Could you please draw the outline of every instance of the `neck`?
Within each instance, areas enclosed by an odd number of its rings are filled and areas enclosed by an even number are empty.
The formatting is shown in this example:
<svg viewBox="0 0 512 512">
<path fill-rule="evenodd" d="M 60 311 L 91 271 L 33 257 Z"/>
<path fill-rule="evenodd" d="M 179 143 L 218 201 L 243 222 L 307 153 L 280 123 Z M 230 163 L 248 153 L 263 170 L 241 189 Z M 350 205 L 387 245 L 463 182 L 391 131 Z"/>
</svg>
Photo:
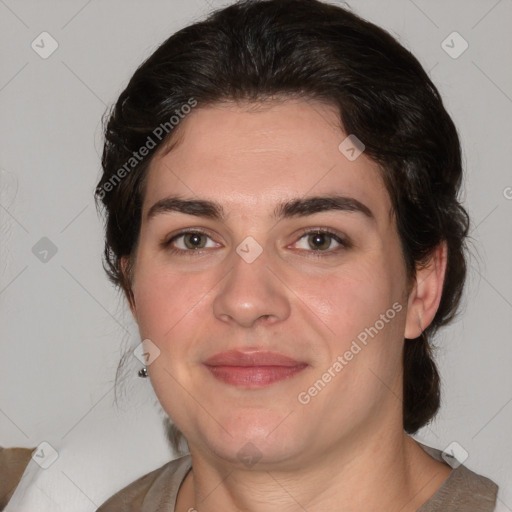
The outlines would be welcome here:
<svg viewBox="0 0 512 512">
<path fill-rule="evenodd" d="M 178 496 L 176 512 L 186 512 L 192 509 L 199 512 L 234 511 L 242 510 L 253 512 L 284 512 L 302 510 L 313 512 L 328 510 L 351 512 L 364 510 L 414 512 L 431 497 L 450 473 L 449 466 L 434 460 L 419 445 L 400 429 L 396 435 L 376 436 L 372 441 L 349 439 L 337 448 L 301 463 L 269 470 L 246 469 L 234 468 L 231 464 L 209 460 L 191 446 L 193 470 L 187 477 Z"/>
</svg>

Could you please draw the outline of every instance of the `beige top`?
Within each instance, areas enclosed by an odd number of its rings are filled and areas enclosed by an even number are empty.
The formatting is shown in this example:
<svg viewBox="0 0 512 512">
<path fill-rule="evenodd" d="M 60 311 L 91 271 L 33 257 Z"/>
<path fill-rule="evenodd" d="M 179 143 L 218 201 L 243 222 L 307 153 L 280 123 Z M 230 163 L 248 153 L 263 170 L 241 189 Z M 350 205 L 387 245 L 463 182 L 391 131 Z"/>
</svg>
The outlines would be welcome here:
<svg viewBox="0 0 512 512">
<path fill-rule="evenodd" d="M 35 448 L 19 448 L 21 447 L 6 448 L 0 447 L 0 511 L 4 509 L 12 496 L 31 458 L 32 453 Z"/>
<path fill-rule="evenodd" d="M 190 454 L 170 462 L 138 479 L 120 491 L 100 506 L 97 512 L 174 512 L 179 488 L 191 467 L 191 459 Z M 448 477 L 432 497 L 419 508 L 417 512 L 491 512 L 495 510 L 498 487 L 495 483 L 487 478 L 473 472 L 461 464 L 450 472 Z M 427 453 L 440 462 L 444 462 L 440 451 L 417 442 Z"/>
</svg>

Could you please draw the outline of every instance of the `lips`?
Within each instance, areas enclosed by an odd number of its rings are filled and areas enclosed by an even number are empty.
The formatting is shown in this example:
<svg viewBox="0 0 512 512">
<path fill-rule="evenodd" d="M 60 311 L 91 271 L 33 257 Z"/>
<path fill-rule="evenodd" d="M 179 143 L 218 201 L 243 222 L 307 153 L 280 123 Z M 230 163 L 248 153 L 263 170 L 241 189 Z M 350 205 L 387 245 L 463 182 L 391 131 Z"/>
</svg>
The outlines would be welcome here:
<svg viewBox="0 0 512 512">
<path fill-rule="evenodd" d="M 292 377 L 307 367 L 307 363 L 301 362 L 279 353 L 263 351 L 253 352 L 243 352 L 234 350 L 217 354 L 207 359 L 204 364 L 215 378 L 230 385 L 251 388 L 260 388 Z"/>
</svg>

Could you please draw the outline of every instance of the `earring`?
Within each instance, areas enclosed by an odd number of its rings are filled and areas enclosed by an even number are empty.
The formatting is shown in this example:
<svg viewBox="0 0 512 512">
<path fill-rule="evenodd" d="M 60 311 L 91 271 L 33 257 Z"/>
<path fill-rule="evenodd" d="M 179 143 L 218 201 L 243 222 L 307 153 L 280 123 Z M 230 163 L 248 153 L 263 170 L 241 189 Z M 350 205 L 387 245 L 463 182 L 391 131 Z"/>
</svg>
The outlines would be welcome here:
<svg viewBox="0 0 512 512">
<path fill-rule="evenodd" d="M 148 377 L 148 375 L 147 368 L 145 367 L 138 371 L 138 376 L 144 378 Z"/>
</svg>

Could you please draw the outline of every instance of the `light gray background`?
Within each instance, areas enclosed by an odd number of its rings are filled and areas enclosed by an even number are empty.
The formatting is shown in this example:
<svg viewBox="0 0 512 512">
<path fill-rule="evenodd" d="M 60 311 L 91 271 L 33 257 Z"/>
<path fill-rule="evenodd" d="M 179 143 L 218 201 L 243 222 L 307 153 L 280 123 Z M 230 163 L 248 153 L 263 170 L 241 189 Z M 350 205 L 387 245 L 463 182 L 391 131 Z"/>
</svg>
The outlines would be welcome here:
<svg viewBox="0 0 512 512">
<path fill-rule="evenodd" d="M 210 9 L 231 3 L 196 0 L 80 0 L 56 1 L 0 0 L 0 165 L 1 169 L 0 206 L 0 303 L 1 337 L 0 380 L 0 445 L 35 447 L 45 440 L 57 450 L 59 459 L 46 470 L 32 462 L 16 497 L 21 510 L 58 510 L 91 511 L 121 486 L 168 461 L 172 455 L 163 436 L 161 411 L 149 383 L 135 375 L 141 364 L 133 357 L 118 410 L 113 406 L 115 370 L 122 351 L 141 340 L 123 299 L 108 283 L 101 267 L 102 225 L 93 205 L 93 189 L 100 175 L 101 115 L 119 94 L 138 65 L 172 32 L 204 16 Z M 470 454 L 465 465 L 500 484 L 501 509 L 512 510 L 512 339 L 512 250 L 512 67 L 512 0 L 351 0 L 352 10 L 389 30 L 418 57 L 438 87 L 461 135 L 467 172 L 463 200 L 473 220 L 470 273 L 461 316 L 437 338 L 439 365 L 443 381 L 443 406 L 435 422 L 415 437 L 442 450 L 455 440 Z M 60 46 L 48 59 L 42 59 L 30 46 L 43 30 L 49 32 Z M 455 30 L 469 43 L 469 48 L 455 60 L 440 45 Z M 42 237 L 50 238 L 58 252 L 44 263 L 31 250 Z"/>
</svg>

